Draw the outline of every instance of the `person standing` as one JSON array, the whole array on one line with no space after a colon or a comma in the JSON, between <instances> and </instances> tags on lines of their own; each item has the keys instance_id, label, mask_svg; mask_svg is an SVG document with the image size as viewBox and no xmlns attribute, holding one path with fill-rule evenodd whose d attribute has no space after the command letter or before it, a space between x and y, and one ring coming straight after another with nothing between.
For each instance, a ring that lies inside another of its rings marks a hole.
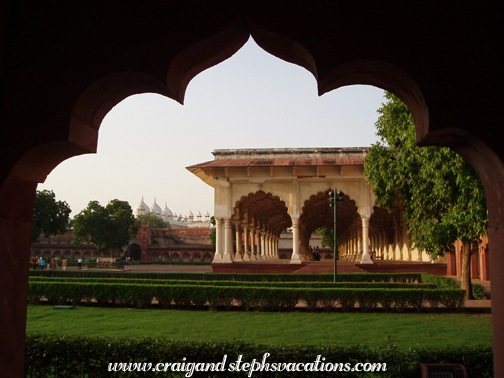
<instances>
[{"instance_id":1,"label":"person standing","mask_svg":"<svg viewBox=\"0 0 504 378\"><path fill-rule=\"evenodd\" d=\"M78 270L81 270L82 268L82 258L79 258L78 261Z\"/></svg>"},{"instance_id":2,"label":"person standing","mask_svg":"<svg viewBox=\"0 0 504 378\"><path fill-rule=\"evenodd\" d=\"M41 258L39 263L40 269L40 270L44 270L46 263L45 259L43 258Z\"/></svg>"},{"instance_id":3,"label":"person standing","mask_svg":"<svg viewBox=\"0 0 504 378\"><path fill-rule=\"evenodd\" d=\"M63 270L66 270L67 265L67 261L65 258L62 262L62 266Z\"/></svg>"}]
</instances>

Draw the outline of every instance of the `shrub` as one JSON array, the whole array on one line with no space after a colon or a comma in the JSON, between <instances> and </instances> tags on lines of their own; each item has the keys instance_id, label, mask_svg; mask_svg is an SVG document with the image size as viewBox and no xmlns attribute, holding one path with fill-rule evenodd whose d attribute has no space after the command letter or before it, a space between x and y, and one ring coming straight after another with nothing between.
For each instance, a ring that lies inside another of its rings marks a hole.
<instances>
[{"instance_id":1,"label":"shrub","mask_svg":"<svg viewBox=\"0 0 504 378\"><path fill-rule=\"evenodd\" d=\"M28 299L33 302L44 297L52 304L59 304L71 302L75 304L93 299L100 305L118 304L122 306L143 308L149 307L156 298L161 305L167 307L173 304L180 308L193 304L201 308L207 301L211 309L223 308L228 309L235 303L249 309L274 311L294 308L300 299L307 303L309 311L316 308L319 303L328 310L338 303L344 311L354 308L357 301L363 310L375 309L379 303L387 310L393 308L398 311L402 311L409 307L420 309L424 301L440 303L449 308L458 308L464 305L464 290L456 289L392 288L348 288L344 287L324 288L283 287L252 286L248 285L240 286L161 284L140 284L117 282L89 282L34 280L29 282Z\"/></svg>"},{"instance_id":2,"label":"shrub","mask_svg":"<svg viewBox=\"0 0 504 378\"><path fill-rule=\"evenodd\" d=\"M365 363L386 363L387 370L374 375L385 378L420 377L419 363L459 363L465 366L470 377L489 378L493 376L493 355L491 346L431 348L433 347L418 347L405 350L399 350L393 346L371 348L366 346L356 345L348 347L324 346L257 345L240 341L224 342L194 342L144 338L134 339L99 337L66 336L54 334L28 334L26 338L25 359L25 376L32 378L54 376L62 378L73 377L84 377L103 378L113 376L138 377L167 377L167 372L138 372L116 373L108 372L108 363L113 361L127 363L182 362L185 357L187 362L202 363L214 363L223 361L223 356L227 355L226 366L236 361L241 354L243 362L261 361L265 353L270 353L267 363L288 363L293 362L313 363L319 356L324 357L326 362ZM275 373L263 371L255 371L252 377L363 377L362 372L345 372L341 374L323 371ZM241 372L222 371L216 377L241 377L247 373ZM195 373L193 377L208 376L208 373Z\"/></svg>"},{"instance_id":3,"label":"shrub","mask_svg":"<svg viewBox=\"0 0 504 378\"><path fill-rule=\"evenodd\" d=\"M475 299L479 300L486 299L490 297L488 293L486 292L484 287L482 285L478 284L472 284L472 292Z\"/></svg>"}]
</instances>

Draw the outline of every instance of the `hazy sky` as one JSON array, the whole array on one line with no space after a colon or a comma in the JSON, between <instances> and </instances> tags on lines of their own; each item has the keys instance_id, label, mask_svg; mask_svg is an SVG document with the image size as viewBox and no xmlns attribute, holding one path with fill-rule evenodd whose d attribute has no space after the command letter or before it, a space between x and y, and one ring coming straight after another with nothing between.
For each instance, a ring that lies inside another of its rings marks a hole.
<instances>
[{"instance_id":1,"label":"hazy sky","mask_svg":"<svg viewBox=\"0 0 504 378\"><path fill-rule=\"evenodd\" d=\"M315 78L303 68L283 61L263 51L251 39L244 47L228 60L201 73L191 81L187 89L183 106L172 100L155 94L133 95L116 106L104 119L100 128L97 154L77 156L61 163L37 189L53 189L58 200L66 200L72 209L71 218L85 208L90 200L97 200L103 205L115 198L128 201L134 210L143 196L147 205L151 206L155 200L164 209L165 201L174 213L213 213L213 189L184 168L213 159L212 150L217 149L259 148L334 147L364 147L376 142L374 123L378 120L376 111L383 101L383 90L369 86L351 86L339 89L318 97Z\"/></svg>"}]
</instances>

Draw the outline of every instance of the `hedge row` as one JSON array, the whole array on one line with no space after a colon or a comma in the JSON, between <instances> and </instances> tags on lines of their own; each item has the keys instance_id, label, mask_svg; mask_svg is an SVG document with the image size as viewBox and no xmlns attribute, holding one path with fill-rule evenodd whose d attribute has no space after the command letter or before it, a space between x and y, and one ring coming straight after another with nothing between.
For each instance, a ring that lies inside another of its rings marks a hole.
<instances>
[{"instance_id":1,"label":"hedge row","mask_svg":"<svg viewBox=\"0 0 504 378\"><path fill-rule=\"evenodd\" d=\"M168 285L151 285L107 283L86 283L33 281L29 282L28 300L32 303L38 303L43 296L52 304L61 304L69 302L76 304L94 299L99 305L117 304L121 306L142 308L149 307L155 299L164 307L193 305L200 308L207 304L213 309L224 308L228 309L234 304L250 309L272 311L293 310L299 302L307 304L308 311L320 307L329 310L339 305L344 311L352 309L358 304L360 308L366 310L375 308L380 304L385 311L402 311L409 307L420 309L427 303L434 309L442 305L450 309L463 307L464 303L465 291L458 289L378 289L334 288L300 288L224 286Z\"/></svg>"},{"instance_id":2,"label":"hedge row","mask_svg":"<svg viewBox=\"0 0 504 378\"><path fill-rule=\"evenodd\" d=\"M416 347L405 350L400 350L393 346L371 348L367 346L356 345L348 347L328 346L293 346L259 345L239 341L225 342L194 342L147 338L133 339L98 337L67 336L51 334L28 334L26 338L25 361L25 376L32 378L55 376L60 378L81 377L105 378L114 377L158 377L177 376L182 377L184 373L146 372L108 372L108 365L113 362L132 363L149 363L168 362L219 363L227 356L224 370L213 375L209 372L194 372L193 377L238 377L249 376L246 371L236 372L229 371L230 363L236 362L241 355L241 361L250 363L254 360L261 362L266 352L270 354L266 362L273 363L314 363L317 359L334 363L386 363L386 370L370 375L359 372L344 372L310 371L274 373L263 371L254 371L251 377L341 377L350 378L368 376L376 376L387 378L421 378L419 363L463 364L471 377L488 378L493 377L493 352L490 346L431 348L433 347Z\"/></svg>"},{"instance_id":3,"label":"hedge row","mask_svg":"<svg viewBox=\"0 0 504 378\"><path fill-rule=\"evenodd\" d=\"M142 284L179 285L219 286L239 286L246 287L250 286L273 287L287 287L318 288L329 288L333 287L346 288L426 288L435 289L437 285L431 284L416 284L389 282L296 282L267 282L229 281L212 281L190 280L168 280L146 279L110 278L92 278L54 277L39 277L30 277L30 282L74 282L117 283Z\"/></svg>"},{"instance_id":4,"label":"hedge row","mask_svg":"<svg viewBox=\"0 0 504 378\"><path fill-rule=\"evenodd\" d=\"M425 273L421 273L421 282L426 283L434 284L437 288L444 289L455 289L459 288L459 286L453 278L443 277L431 274Z\"/></svg>"},{"instance_id":5,"label":"hedge row","mask_svg":"<svg viewBox=\"0 0 504 378\"><path fill-rule=\"evenodd\" d=\"M253 273L187 273L165 272L161 273L147 272L138 273L124 272L78 271L79 270L65 271L59 270L55 271L49 270L41 271L37 270L33 270L29 272L31 277L39 276L60 277L82 277L105 278L126 278L149 279L165 279L202 280L209 281L213 280L220 281L262 281L266 282L270 281L285 282L310 282L314 281L333 282L333 274L322 273L306 274L287 273L283 274ZM337 275L337 282L402 282L407 283L422 282L422 273L342 273Z\"/></svg>"}]
</instances>

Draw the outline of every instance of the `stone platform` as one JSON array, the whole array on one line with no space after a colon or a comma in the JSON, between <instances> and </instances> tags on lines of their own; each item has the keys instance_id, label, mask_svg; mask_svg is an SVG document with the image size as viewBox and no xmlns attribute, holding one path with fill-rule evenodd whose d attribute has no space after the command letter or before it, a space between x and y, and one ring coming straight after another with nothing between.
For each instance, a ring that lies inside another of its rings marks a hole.
<instances>
[{"instance_id":1,"label":"stone platform","mask_svg":"<svg viewBox=\"0 0 504 378\"><path fill-rule=\"evenodd\" d=\"M292 264L288 261L284 262L281 260L272 260L274 261L253 262L211 263L213 273L333 273L334 269L334 265L333 261L309 262L304 262L300 264ZM424 272L441 276L446 276L447 272L447 268L446 264L439 263L415 262L376 262L372 264L358 264L354 262L338 261L337 266L337 272L342 273L356 273L360 272L379 273L399 273Z\"/></svg>"}]
</instances>

